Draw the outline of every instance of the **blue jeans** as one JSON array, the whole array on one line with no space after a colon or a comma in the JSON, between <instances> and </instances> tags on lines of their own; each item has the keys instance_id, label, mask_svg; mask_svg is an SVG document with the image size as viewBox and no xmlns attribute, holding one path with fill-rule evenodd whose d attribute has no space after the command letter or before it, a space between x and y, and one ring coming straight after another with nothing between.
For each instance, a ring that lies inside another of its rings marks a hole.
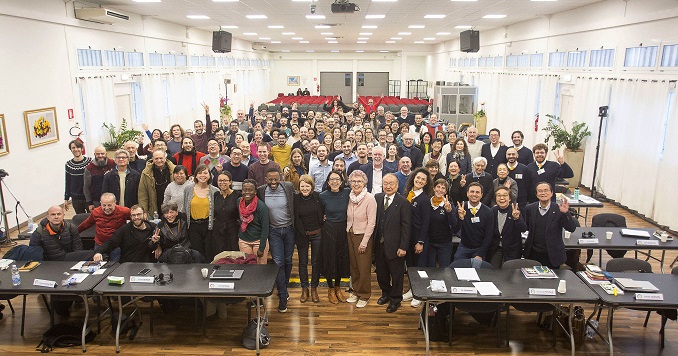
<instances>
[{"instance_id":1,"label":"blue jeans","mask_svg":"<svg viewBox=\"0 0 678 356\"><path fill-rule=\"evenodd\" d=\"M440 267L443 268L448 266L452 262L452 258L453 246L451 242L445 243L429 243L428 250L427 267L436 267L436 261L438 261Z\"/></svg>"},{"instance_id":2,"label":"blue jeans","mask_svg":"<svg viewBox=\"0 0 678 356\"><path fill-rule=\"evenodd\" d=\"M474 258L475 255L479 248L469 248L465 247L462 243L459 243L457 250L454 256L454 261L461 259L469 259ZM484 258L486 256L480 256Z\"/></svg>"},{"instance_id":3,"label":"blue jeans","mask_svg":"<svg viewBox=\"0 0 678 356\"><path fill-rule=\"evenodd\" d=\"M287 289L287 285L291 274L292 266L292 260L295 244L295 233L292 225L282 228L270 227L270 231L268 239L271 254L274 262L279 268L278 274L276 280L276 284L280 300L289 296Z\"/></svg>"},{"instance_id":4,"label":"blue jeans","mask_svg":"<svg viewBox=\"0 0 678 356\"><path fill-rule=\"evenodd\" d=\"M111 251L111 252L109 255L109 261L114 262L119 262L121 257L121 249L118 247ZM95 243L95 251L98 247L102 246L100 245Z\"/></svg>"}]
</instances>

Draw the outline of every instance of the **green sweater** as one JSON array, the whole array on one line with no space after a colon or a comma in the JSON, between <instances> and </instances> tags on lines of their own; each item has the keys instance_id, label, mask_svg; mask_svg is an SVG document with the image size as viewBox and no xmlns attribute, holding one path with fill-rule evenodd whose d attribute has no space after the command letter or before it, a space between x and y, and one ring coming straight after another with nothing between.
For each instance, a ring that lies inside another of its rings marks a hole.
<instances>
[{"instance_id":1,"label":"green sweater","mask_svg":"<svg viewBox=\"0 0 678 356\"><path fill-rule=\"evenodd\" d=\"M249 242L253 242L260 241L259 250L263 252L265 249L269 232L269 213L268 208L262 200L258 200L257 208L253 215L254 217L253 221L249 223L244 233L239 227L238 232L238 237L244 241ZM237 200L238 207L242 198L241 198Z\"/></svg>"}]
</instances>

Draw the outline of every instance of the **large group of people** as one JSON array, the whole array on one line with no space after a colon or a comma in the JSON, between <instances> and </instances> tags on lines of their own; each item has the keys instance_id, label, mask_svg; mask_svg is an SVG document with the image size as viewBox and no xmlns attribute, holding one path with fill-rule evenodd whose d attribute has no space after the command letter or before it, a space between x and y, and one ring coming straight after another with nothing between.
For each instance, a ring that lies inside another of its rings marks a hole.
<instances>
[{"instance_id":1,"label":"large group of people","mask_svg":"<svg viewBox=\"0 0 678 356\"><path fill-rule=\"evenodd\" d=\"M321 112L300 112L295 104L275 110L238 110L235 119L210 120L209 107L205 105L205 120L196 120L191 131L175 124L167 130L145 128L148 138L126 143L109 159L103 146L95 147L93 159L83 155L83 143L77 140L68 143L73 156L66 164L65 210L72 208L78 213L91 213L77 229L64 222L61 207L53 206L30 243L47 247L46 259L61 259L65 253L83 248L77 233L95 225L94 260L150 262L168 260L168 252L182 248L190 252L193 262L212 261L221 251L240 251L257 256L257 263L267 263L268 253L280 269L276 281L280 312L287 312L293 252L297 249L302 292L300 302L321 302L318 291L321 276L327 280L329 303L350 302L363 309L372 296L371 275L374 263L379 289L378 305L387 305L387 312L396 312L403 300L420 305L410 291L403 292L405 267L447 267L453 260L475 258L500 266L504 261L525 257L556 269L565 262L565 251L560 234L562 227L573 232L575 223L566 201L556 203L554 194L556 179L574 175L561 154L555 153L556 161L547 161L548 146L540 143L529 149L523 145L523 132L513 131L510 142L502 142L499 129L490 129L488 143L480 141L475 126L458 133L454 124L442 124L430 109L422 114L411 114L406 107L394 114L373 103L346 106L338 97ZM341 279L351 277L350 293L340 286ZM524 246L520 233L530 231ZM461 239L455 250L454 235Z\"/></svg>"}]
</instances>

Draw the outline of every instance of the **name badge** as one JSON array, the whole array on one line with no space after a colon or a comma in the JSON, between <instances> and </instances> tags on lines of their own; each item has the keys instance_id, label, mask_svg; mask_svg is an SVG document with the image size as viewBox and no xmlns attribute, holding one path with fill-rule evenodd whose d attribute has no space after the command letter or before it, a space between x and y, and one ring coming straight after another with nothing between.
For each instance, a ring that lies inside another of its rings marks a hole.
<instances>
[{"instance_id":1,"label":"name badge","mask_svg":"<svg viewBox=\"0 0 678 356\"><path fill-rule=\"evenodd\" d=\"M471 220L472 223L478 223L480 222L480 218L478 217L472 217Z\"/></svg>"},{"instance_id":2,"label":"name badge","mask_svg":"<svg viewBox=\"0 0 678 356\"><path fill-rule=\"evenodd\" d=\"M451 287L451 293L454 294L477 294L477 289L472 287Z\"/></svg>"},{"instance_id":3,"label":"name badge","mask_svg":"<svg viewBox=\"0 0 678 356\"><path fill-rule=\"evenodd\" d=\"M589 239L578 239L578 243L581 244L598 244L599 242L597 238L591 238Z\"/></svg>"},{"instance_id":4,"label":"name badge","mask_svg":"<svg viewBox=\"0 0 678 356\"><path fill-rule=\"evenodd\" d=\"M657 246L659 245L659 241L655 240L636 240L636 245L641 246L641 245L646 246Z\"/></svg>"},{"instance_id":5,"label":"name badge","mask_svg":"<svg viewBox=\"0 0 678 356\"><path fill-rule=\"evenodd\" d=\"M41 279L34 279L33 285L36 286L51 288L55 288L56 286L56 282L54 281L45 280Z\"/></svg>"},{"instance_id":6,"label":"name badge","mask_svg":"<svg viewBox=\"0 0 678 356\"><path fill-rule=\"evenodd\" d=\"M155 283L155 277L151 276L130 276L130 282L133 283L146 283L151 284Z\"/></svg>"},{"instance_id":7,"label":"name badge","mask_svg":"<svg viewBox=\"0 0 678 356\"><path fill-rule=\"evenodd\" d=\"M556 291L555 289L541 288L529 288L529 294L532 295L541 295L554 296L556 295Z\"/></svg>"},{"instance_id":8,"label":"name badge","mask_svg":"<svg viewBox=\"0 0 678 356\"><path fill-rule=\"evenodd\" d=\"M524 175L520 174L516 174L515 177L516 180L521 179L522 179L522 176Z\"/></svg>"},{"instance_id":9,"label":"name badge","mask_svg":"<svg viewBox=\"0 0 678 356\"><path fill-rule=\"evenodd\" d=\"M663 294L659 293L636 293L635 295L635 299L638 300L648 300L659 301L663 301Z\"/></svg>"},{"instance_id":10,"label":"name badge","mask_svg":"<svg viewBox=\"0 0 678 356\"><path fill-rule=\"evenodd\" d=\"M545 172L544 168L542 168L537 171L538 175L540 175L544 173L545 173Z\"/></svg>"},{"instance_id":11,"label":"name badge","mask_svg":"<svg viewBox=\"0 0 678 356\"><path fill-rule=\"evenodd\" d=\"M210 282L209 284L209 288L212 289L234 289L234 283L230 282Z\"/></svg>"}]
</instances>

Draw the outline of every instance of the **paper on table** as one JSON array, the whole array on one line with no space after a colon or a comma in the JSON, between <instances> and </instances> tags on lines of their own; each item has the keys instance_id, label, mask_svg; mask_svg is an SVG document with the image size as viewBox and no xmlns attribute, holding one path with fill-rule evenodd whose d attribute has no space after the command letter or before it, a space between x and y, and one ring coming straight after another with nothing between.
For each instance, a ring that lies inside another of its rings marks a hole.
<instances>
[{"instance_id":1,"label":"paper on table","mask_svg":"<svg viewBox=\"0 0 678 356\"><path fill-rule=\"evenodd\" d=\"M91 274L94 275L99 275L103 274L106 270L107 269L100 269Z\"/></svg>"},{"instance_id":2,"label":"paper on table","mask_svg":"<svg viewBox=\"0 0 678 356\"><path fill-rule=\"evenodd\" d=\"M475 268L454 268L456 275L458 280L463 281L480 281L480 279Z\"/></svg>"},{"instance_id":3,"label":"paper on table","mask_svg":"<svg viewBox=\"0 0 678 356\"><path fill-rule=\"evenodd\" d=\"M620 233L624 236L639 237L643 237L650 238L650 233L646 231L642 230L626 229L621 229Z\"/></svg>"},{"instance_id":4,"label":"paper on table","mask_svg":"<svg viewBox=\"0 0 678 356\"><path fill-rule=\"evenodd\" d=\"M75 264L75 265L71 267L71 270L81 270L82 267L84 263L88 262L86 261L81 261Z\"/></svg>"},{"instance_id":5,"label":"paper on table","mask_svg":"<svg viewBox=\"0 0 678 356\"><path fill-rule=\"evenodd\" d=\"M501 291L495 286L493 282L473 282L473 284L477 290L479 294L484 296L491 295L501 295Z\"/></svg>"},{"instance_id":6,"label":"paper on table","mask_svg":"<svg viewBox=\"0 0 678 356\"><path fill-rule=\"evenodd\" d=\"M77 284L82 283L82 282L85 278L89 276L89 274L85 273L75 273L71 275L68 280L70 284Z\"/></svg>"}]
</instances>

